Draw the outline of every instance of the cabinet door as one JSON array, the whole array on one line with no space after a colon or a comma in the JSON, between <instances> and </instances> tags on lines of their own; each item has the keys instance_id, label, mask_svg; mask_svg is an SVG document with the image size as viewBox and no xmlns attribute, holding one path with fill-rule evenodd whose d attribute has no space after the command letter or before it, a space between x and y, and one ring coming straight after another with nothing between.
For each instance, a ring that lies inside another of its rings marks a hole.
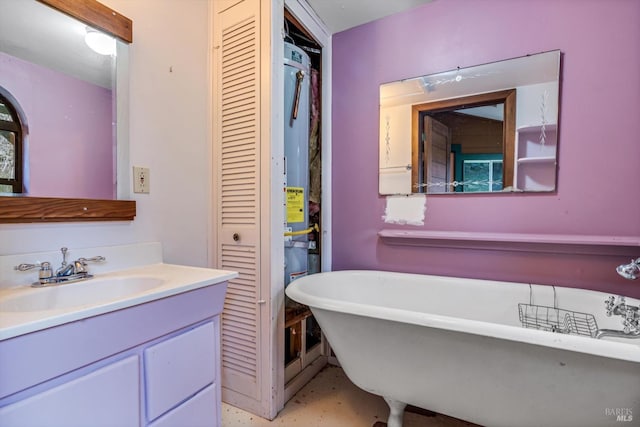
<instances>
[{"instance_id":1,"label":"cabinet door","mask_svg":"<svg viewBox=\"0 0 640 427\"><path fill-rule=\"evenodd\" d=\"M183 404L159 418L148 427L212 427L220 425L220 421L218 411L218 405L214 404L218 399L215 384L206 388Z\"/></svg>"},{"instance_id":2,"label":"cabinet door","mask_svg":"<svg viewBox=\"0 0 640 427\"><path fill-rule=\"evenodd\" d=\"M203 325L150 347L144 351L145 372L147 396L147 419L150 421L186 400L216 380L217 354L217 341L216 326L212 321Z\"/></svg>"},{"instance_id":3,"label":"cabinet door","mask_svg":"<svg viewBox=\"0 0 640 427\"><path fill-rule=\"evenodd\" d=\"M138 356L131 356L51 389L0 409L0 425L15 427L81 427L138 426L140 421L139 394L139 365Z\"/></svg>"}]
</instances>

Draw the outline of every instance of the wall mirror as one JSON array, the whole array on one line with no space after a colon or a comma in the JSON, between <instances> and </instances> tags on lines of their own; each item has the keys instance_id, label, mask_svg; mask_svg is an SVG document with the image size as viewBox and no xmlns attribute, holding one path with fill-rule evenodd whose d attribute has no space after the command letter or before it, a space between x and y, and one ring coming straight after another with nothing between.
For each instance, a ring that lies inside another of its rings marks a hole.
<instances>
[{"instance_id":1,"label":"wall mirror","mask_svg":"<svg viewBox=\"0 0 640 427\"><path fill-rule=\"evenodd\" d=\"M129 197L128 122L128 44L132 42L132 21L94 0L75 2L60 0L3 0L0 22L0 102L0 116L0 120L14 121L21 126L21 140L15 133L0 131L0 222L15 222L115 220L131 220L135 215L135 201L123 200ZM90 47L92 37L106 38L106 46ZM7 186L9 180L21 174L21 185ZM10 168L12 160L20 165L17 173ZM19 150L22 157L14 155Z\"/></svg>"},{"instance_id":2,"label":"wall mirror","mask_svg":"<svg viewBox=\"0 0 640 427\"><path fill-rule=\"evenodd\" d=\"M557 142L560 66L560 51L556 50L527 56L388 83L380 85L379 148L379 193L383 195L419 193L436 194L535 192L554 191L556 187Z\"/></svg>"}]
</instances>

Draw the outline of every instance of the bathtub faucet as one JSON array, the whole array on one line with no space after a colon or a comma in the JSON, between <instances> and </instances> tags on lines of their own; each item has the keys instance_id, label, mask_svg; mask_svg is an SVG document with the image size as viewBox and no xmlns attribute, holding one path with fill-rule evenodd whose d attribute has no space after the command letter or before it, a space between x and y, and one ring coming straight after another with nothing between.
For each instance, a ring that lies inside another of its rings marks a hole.
<instances>
[{"instance_id":1,"label":"bathtub faucet","mask_svg":"<svg viewBox=\"0 0 640 427\"><path fill-rule=\"evenodd\" d=\"M637 279L640 275L640 258L636 258L638 259L633 260L633 258L629 264L625 264L619 265L616 269L617 273L623 277L627 279L632 280Z\"/></svg>"},{"instance_id":2,"label":"bathtub faucet","mask_svg":"<svg viewBox=\"0 0 640 427\"><path fill-rule=\"evenodd\" d=\"M604 336L615 336L629 338L640 338L640 307L626 304L624 297L618 295L617 300L614 296L610 296L605 302L607 316L617 315L623 317L622 322L624 327L623 331L604 329L599 329L596 335L596 338L600 338Z\"/></svg>"}]
</instances>

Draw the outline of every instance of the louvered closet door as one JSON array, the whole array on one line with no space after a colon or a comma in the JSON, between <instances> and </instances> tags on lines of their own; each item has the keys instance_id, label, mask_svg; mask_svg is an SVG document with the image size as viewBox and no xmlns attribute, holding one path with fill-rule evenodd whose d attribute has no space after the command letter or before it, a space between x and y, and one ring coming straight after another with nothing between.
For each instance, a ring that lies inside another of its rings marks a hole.
<instances>
[{"instance_id":1,"label":"louvered closet door","mask_svg":"<svg viewBox=\"0 0 640 427\"><path fill-rule=\"evenodd\" d=\"M260 300L260 203L259 199L260 155L259 149L260 121L259 107L260 103L259 0L239 1L214 1L214 43L215 49L214 70L216 82L214 96L214 126L217 181L218 185L217 210L218 268L239 271L239 277L229 282L222 319L222 374L223 400L256 413L261 413L261 401L267 398L262 390L261 356L267 353L259 332L261 328L261 315L269 315Z\"/></svg>"}]
</instances>

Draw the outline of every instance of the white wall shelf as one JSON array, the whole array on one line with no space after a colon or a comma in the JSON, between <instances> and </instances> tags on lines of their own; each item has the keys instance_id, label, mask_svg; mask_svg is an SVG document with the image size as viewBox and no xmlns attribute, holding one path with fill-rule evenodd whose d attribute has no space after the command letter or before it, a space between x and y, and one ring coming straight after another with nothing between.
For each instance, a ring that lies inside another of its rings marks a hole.
<instances>
[{"instance_id":1,"label":"white wall shelf","mask_svg":"<svg viewBox=\"0 0 640 427\"><path fill-rule=\"evenodd\" d=\"M535 163L550 163L552 164L556 162L556 159L554 155L554 157L548 156L550 157L537 157L521 158L517 160L518 164Z\"/></svg>"},{"instance_id":2,"label":"white wall shelf","mask_svg":"<svg viewBox=\"0 0 640 427\"><path fill-rule=\"evenodd\" d=\"M414 230L389 229L379 230L378 235L385 244L395 245L466 249L487 250L515 251L555 253L606 255L621 255L640 256L640 236L633 237L621 236L571 235L541 234L467 232Z\"/></svg>"},{"instance_id":3,"label":"white wall shelf","mask_svg":"<svg viewBox=\"0 0 640 427\"><path fill-rule=\"evenodd\" d=\"M557 133L557 124L549 124L543 125L538 124L517 127L515 150L516 163L514 172L516 188L527 191L553 191L555 187L556 165ZM542 141L541 136L543 128L546 138Z\"/></svg>"},{"instance_id":4,"label":"white wall shelf","mask_svg":"<svg viewBox=\"0 0 640 427\"><path fill-rule=\"evenodd\" d=\"M517 131L521 133L530 132L538 132L542 129L542 125L540 124L536 124L532 125L528 125L518 126ZM557 124L553 123L548 123L546 124L545 125L545 130L551 132L551 131L555 132L557 129Z\"/></svg>"}]
</instances>

